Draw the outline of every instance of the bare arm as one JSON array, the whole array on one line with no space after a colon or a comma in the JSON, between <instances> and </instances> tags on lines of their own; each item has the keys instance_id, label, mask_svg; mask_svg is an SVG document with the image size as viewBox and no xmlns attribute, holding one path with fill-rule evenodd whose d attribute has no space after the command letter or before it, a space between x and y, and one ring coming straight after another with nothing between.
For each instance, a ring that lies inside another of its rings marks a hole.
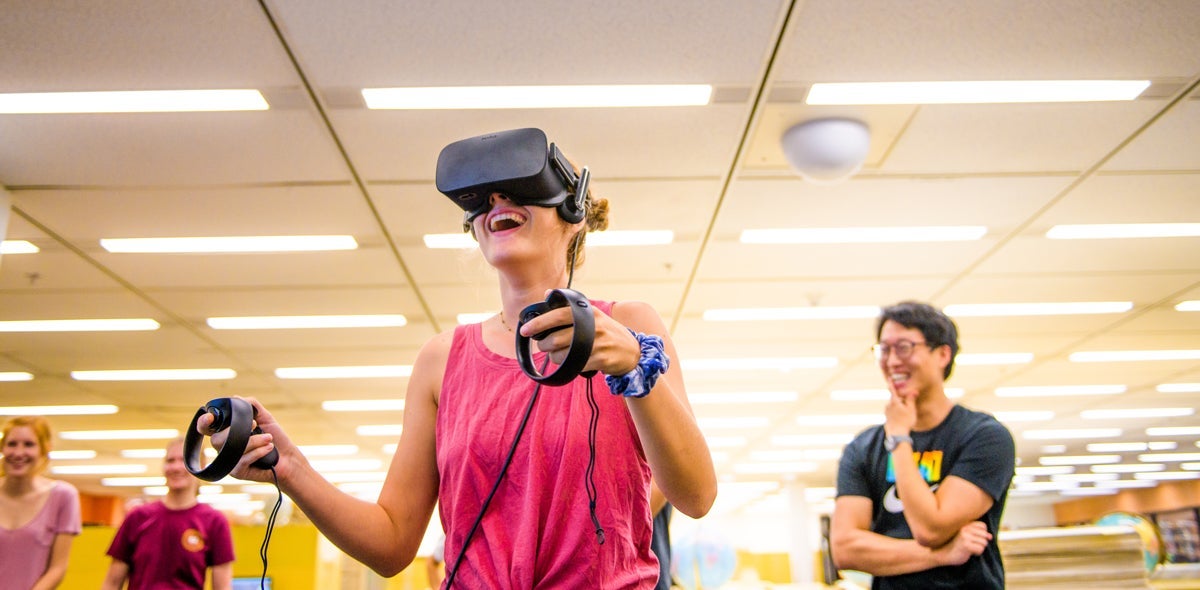
<instances>
[{"instance_id":1,"label":"bare arm","mask_svg":"<svg viewBox=\"0 0 1200 590\"><path fill-rule=\"evenodd\" d=\"M977 520L991 508L993 500L986 492L964 479L952 475L943 480L936 491L932 491L919 472L911 446L907 443L901 443L893 453L893 463L896 474L896 484L898 495L904 499L904 515L915 540L926 547L939 547L950 541L964 525Z\"/></svg>"},{"instance_id":2,"label":"bare arm","mask_svg":"<svg viewBox=\"0 0 1200 590\"><path fill-rule=\"evenodd\" d=\"M228 562L223 564L215 565L210 568L210 577L212 590L231 590L232 586L233 572L233 562Z\"/></svg>"},{"instance_id":3,"label":"bare arm","mask_svg":"<svg viewBox=\"0 0 1200 590\"><path fill-rule=\"evenodd\" d=\"M626 328L661 337L671 364L646 397L626 399L654 477L654 484L674 507L691 518L701 518L711 507L717 494L717 482L710 452L688 401L678 354L663 322L653 308L641 302L623 302L613 307L614 321L602 321L597 313L597 344L589 365L596 364L605 374L624 375L636 365L641 355L640 347Z\"/></svg>"},{"instance_id":4,"label":"bare arm","mask_svg":"<svg viewBox=\"0 0 1200 590\"><path fill-rule=\"evenodd\" d=\"M123 561L114 558L111 563L110 567L102 584L101 590L122 590L128 578L129 568L128 564Z\"/></svg>"},{"instance_id":5,"label":"bare arm","mask_svg":"<svg viewBox=\"0 0 1200 590\"><path fill-rule=\"evenodd\" d=\"M870 531L872 504L870 499L859 496L842 496L836 500L831 529L831 552L837 568L862 571L875 576L885 577L913 573L947 565L959 565L974 555L981 554L991 537L983 522L975 521L963 526L949 543L934 549L922 545L913 540L896 539Z\"/></svg>"},{"instance_id":6,"label":"bare arm","mask_svg":"<svg viewBox=\"0 0 1200 590\"><path fill-rule=\"evenodd\" d=\"M34 584L31 590L51 590L58 587L65 575L68 563L70 548L74 538L72 534L60 533L54 538L46 571L42 575Z\"/></svg>"},{"instance_id":7,"label":"bare arm","mask_svg":"<svg viewBox=\"0 0 1200 590\"><path fill-rule=\"evenodd\" d=\"M434 394L440 387L451 335L447 333L434 338L419 353L408 386L402 434L378 500L374 502L360 500L341 491L315 471L271 415L256 400L250 400L258 409L257 422L266 434L252 436L234 476L259 481L271 481L270 471L247 467L275 447L281 454L276 469L280 486L321 532L343 551L385 577L394 575L409 565L414 558L435 506L438 486L434 436L436 413ZM199 427L203 431L210 421L202 418Z\"/></svg>"}]
</instances>

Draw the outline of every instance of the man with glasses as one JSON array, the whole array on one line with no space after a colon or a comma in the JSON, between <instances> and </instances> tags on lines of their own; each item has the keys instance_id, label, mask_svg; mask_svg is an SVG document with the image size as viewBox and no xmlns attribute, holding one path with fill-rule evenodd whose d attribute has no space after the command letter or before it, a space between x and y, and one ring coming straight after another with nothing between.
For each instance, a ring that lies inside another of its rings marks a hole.
<instances>
[{"instance_id":1,"label":"man with glasses","mask_svg":"<svg viewBox=\"0 0 1200 590\"><path fill-rule=\"evenodd\" d=\"M874 589L911 588L940 588L1003 589L1006 584L996 537L1015 466L1015 446L1010 431L991 415L961 407L946 396L943 382L950 376L958 349L957 328L951 319L928 304L906 301L884 309L876 324L875 355L890 393L884 424L866 429L845 448L837 476L837 496L831 530L832 555L838 567L872 574Z\"/></svg>"}]
</instances>

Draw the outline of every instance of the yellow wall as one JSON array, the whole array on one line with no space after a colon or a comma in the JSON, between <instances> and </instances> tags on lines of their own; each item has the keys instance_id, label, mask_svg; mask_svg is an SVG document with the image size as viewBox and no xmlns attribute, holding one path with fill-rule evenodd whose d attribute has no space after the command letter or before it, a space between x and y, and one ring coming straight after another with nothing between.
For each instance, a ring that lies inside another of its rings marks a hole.
<instances>
[{"instance_id":1,"label":"yellow wall","mask_svg":"<svg viewBox=\"0 0 1200 590\"><path fill-rule=\"evenodd\" d=\"M312 525L286 525L274 527L268 550L268 575L274 579L274 590L315 590L328 586L318 586L317 531ZM102 526L89 526L73 541L67 574L60 590L94 590L100 586L110 564L110 558L105 554L116 531L116 527ZM262 563L259 554L265 528L261 526L233 526L232 531L236 557L234 572L237 577L258 577L262 572Z\"/></svg>"}]
</instances>

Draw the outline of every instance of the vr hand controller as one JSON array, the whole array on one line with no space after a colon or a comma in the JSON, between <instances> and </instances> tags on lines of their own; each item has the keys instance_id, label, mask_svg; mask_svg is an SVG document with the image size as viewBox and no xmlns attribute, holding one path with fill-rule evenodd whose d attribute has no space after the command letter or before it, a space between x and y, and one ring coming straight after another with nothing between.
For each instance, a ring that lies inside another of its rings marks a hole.
<instances>
[{"instance_id":1,"label":"vr hand controller","mask_svg":"<svg viewBox=\"0 0 1200 590\"><path fill-rule=\"evenodd\" d=\"M186 432L184 446L184 460L187 470L197 478L211 482L217 481L229 475L236 466L244 452L250 435L263 433L260 427L252 427L257 411L249 402L239 398L216 398L197 411ZM229 432L224 445L214 460L206 467L201 468L202 443L204 436L197 431L198 419L206 413L212 415L214 419L211 427L214 434L228 428ZM253 463L252 466L263 469L271 469L278 461L278 450L272 449L268 454Z\"/></svg>"},{"instance_id":2,"label":"vr hand controller","mask_svg":"<svg viewBox=\"0 0 1200 590\"><path fill-rule=\"evenodd\" d=\"M546 385L559 386L567 384L578 376L591 377L596 371L581 372L591 355L595 334L595 317L590 303L582 293L569 289L552 290L544 302L532 304L522 310L516 330L516 355L522 369L532 380ZM562 364L554 372L544 376L534 366L530 340L541 340L551 333L569 327L565 325L549 328L530 337L521 335L521 327L529 321L549 311L568 306L572 311L573 329L572 343Z\"/></svg>"}]
</instances>

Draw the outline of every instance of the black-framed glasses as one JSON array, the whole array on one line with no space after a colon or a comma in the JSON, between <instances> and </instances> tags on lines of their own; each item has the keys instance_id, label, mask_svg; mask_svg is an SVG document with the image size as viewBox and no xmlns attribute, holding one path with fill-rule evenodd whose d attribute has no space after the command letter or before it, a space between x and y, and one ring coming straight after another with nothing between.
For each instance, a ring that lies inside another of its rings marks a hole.
<instances>
[{"instance_id":1,"label":"black-framed glasses","mask_svg":"<svg viewBox=\"0 0 1200 590\"><path fill-rule=\"evenodd\" d=\"M934 347L925 342L914 342L909 340L901 339L892 344L884 343L877 343L872 348L876 361L883 361L888 358L894 352L899 359L904 360L908 359L912 354L915 347L919 345Z\"/></svg>"}]
</instances>

